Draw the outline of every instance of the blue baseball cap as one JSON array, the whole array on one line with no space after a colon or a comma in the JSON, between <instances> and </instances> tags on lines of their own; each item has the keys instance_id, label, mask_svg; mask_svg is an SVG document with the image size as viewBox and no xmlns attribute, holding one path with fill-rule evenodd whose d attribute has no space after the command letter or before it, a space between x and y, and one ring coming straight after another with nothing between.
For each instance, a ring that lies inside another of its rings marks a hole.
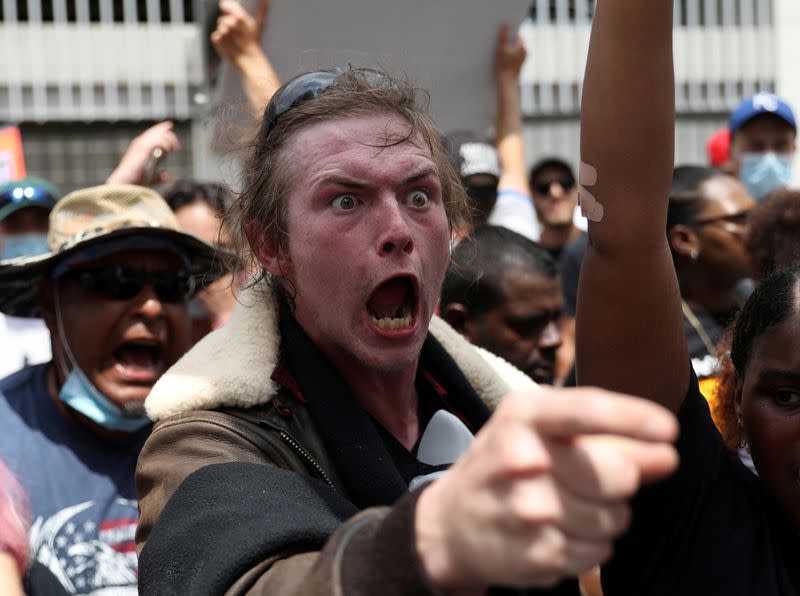
<instances>
[{"instance_id":1,"label":"blue baseball cap","mask_svg":"<svg viewBox=\"0 0 800 596\"><path fill-rule=\"evenodd\" d=\"M794 112L792 108L786 101L774 94L770 93L760 93L741 102L733 111L730 116L729 127L731 134L735 134L745 125L756 117L765 114L771 114L781 119L791 126L796 132L797 126Z\"/></svg>"},{"instance_id":2,"label":"blue baseball cap","mask_svg":"<svg viewBox=\"0 0 800 596\"><path fill-rule=\"evenodd\" d=\"M29 176L19 180L0 185L0 220L4 219L19 209L30 207L39 207L51 210L61 196L53 184L45 180Z\"/></svg>"}]
</instances>

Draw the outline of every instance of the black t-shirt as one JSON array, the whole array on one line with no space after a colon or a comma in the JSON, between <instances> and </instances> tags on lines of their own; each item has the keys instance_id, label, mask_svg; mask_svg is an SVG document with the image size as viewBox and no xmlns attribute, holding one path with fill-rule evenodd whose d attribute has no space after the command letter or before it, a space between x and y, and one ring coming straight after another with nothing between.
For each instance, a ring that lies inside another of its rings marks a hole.
<instances>
[{"instance_id":1,"label":"black t-shirt","mask_svg":"<svg viewBox=\"0 0 800 596\"><path fill-rule=\"evenodd\" d=\"M616 543L614 557L602 570L604 596L632 595L663 596L721 595L730 596L798 596L800 592L800 529L792 525L766 493L758 477L754 475L735 457L728 453L710 417L708 406L699 391L696 379L693 374L690 387L679 414L681 433L677 446L681 460L680 469L666 481L643 489L634 501L631 529Z\"/></svg>"},{"instance_id":2,"label":"black t-shirt","mask_svg":"<svg viewBox=\"0 0 800 596\"><path fill-rule=\"evenodd\" d=\"M395 466L405 482L409 485L413 479L447 469L450 465L434 466L420 462L417 458L417 454L421 437L423 433L421 432L416 444L410 451L376 420L371 418ZM416 383L418 398L418 417L420 429L425 429L429 421L437 411L445 406L434 388L424 374L418 373Z\"/></svg>"},{"instance_id":3,"label":"black t-shirt","mask_svg":"<svg viewBox=\"0 0 800 596\"><path fill-rule=\"evenodd\" d=\"M565 313L574 317L576 313L578 284L582 262L588 246L588 235L584 233L567 244L564 248L559 261L559 267L562 279L563 294L565 303Z\"/></svg>"}]
</instances>

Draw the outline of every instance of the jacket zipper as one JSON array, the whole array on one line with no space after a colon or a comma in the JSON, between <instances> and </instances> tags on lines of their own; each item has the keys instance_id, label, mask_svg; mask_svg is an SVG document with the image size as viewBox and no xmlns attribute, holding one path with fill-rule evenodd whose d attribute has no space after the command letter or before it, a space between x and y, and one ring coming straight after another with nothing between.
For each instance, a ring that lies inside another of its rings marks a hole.
<instances>
[{"instance_id":1,"label":"jacket zipper","mask_svg":"<svg viewBox=\"0 0 800 596\"><path fill-rule=\"evenodd\" d=\"M291 436L284 432L280 432L281 438L297 452L302 455L305 460L311 464L314 469L318 472L323 479L332 489L336 490L333 484L323 469L304 448L299 445Z\"/></svg>"}]
</instances>

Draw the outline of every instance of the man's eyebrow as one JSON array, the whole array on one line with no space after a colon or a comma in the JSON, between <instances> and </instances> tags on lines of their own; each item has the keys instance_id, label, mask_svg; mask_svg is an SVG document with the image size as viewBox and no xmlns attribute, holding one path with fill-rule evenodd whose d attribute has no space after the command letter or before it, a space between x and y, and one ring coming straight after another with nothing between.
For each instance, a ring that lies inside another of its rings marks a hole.
<instances>
[{"instance_id":1,"label":"man's eyebrow","mask_svg":"<svg viewBox=\"0 0 800 596\"><path fill-rule=\"evenodd\" d=\"M405 183L410 184L429 177L437 177L438 179L438 174L435 169L431 167L432 168L426 168L414 174L406 179Z\"/></svg>"},{"instance_id":2,"label":"man's eyebrow","mask_svg":"<svg viewBox=\"0 0 800 596\"><path fill-rule=\"evenodd\" d=\"M760 373L758 378L759 382L772 383L783 383L800 385L800 373L798 373L777 369L768 369Z\"/></svg>"},{"instance_id":3,"label":"man's eyebrow","mask_svg":"<svg viewBox=\"0 0 800 596\"><path fill-rule=\"evenodd\" d=\"M346 177L332 175L324 178L320 181L320 185L335 185L355 189L363 189L368 187L368 184ZM426 168L414 174L413 174L402 183L405 185L412 184L426 178L434 176L438 178L438 174L434 168Z\"/></svg>"},{"instance_id":4,"label":"man's eyebrow","mask_svg":"<svg viewBox=\"0 0 800 596\"><path fill-rule=\"evenodd\" d=\"M367 187L367 185L350 178L342 177L333 175L335 176L324 177L320 182L320 185L335 185L355 189L362 189Z\"/></svg>"}]
</instances>

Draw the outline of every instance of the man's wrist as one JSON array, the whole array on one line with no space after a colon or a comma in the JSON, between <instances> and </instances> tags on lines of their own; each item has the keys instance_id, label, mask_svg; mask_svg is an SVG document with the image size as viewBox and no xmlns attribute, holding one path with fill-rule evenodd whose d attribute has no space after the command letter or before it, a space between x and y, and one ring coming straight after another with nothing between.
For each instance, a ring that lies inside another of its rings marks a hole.
<instances>
[{"instance_id":1,"label":"man's wrist","mask_svg":"<svg viewBox=\"0 0 800 596\"><path fill-rule=\"evenodd\" d=\"M259 45L254 44L249 47L238 54L231 61L236 69L243 73L255 70L265 71L268 67L267 60Z\"/></svg>"},{"instance_id":2,"label":"man's wrist","mask_svg":"<svg viewBox=\"0 0 800 596\"><path fill-rule=\"evenodd\" d=\"M480 595L485 593L485 589L477 587L465 588L465 577L456 567L452 559L452 549L448 546L437 501L438 497L438 487L436 481L423 490L417 501L414 517L414 525L417 555L423 570L432 584L443 593L452 596Z\"/></svg>"}]
</instances>

